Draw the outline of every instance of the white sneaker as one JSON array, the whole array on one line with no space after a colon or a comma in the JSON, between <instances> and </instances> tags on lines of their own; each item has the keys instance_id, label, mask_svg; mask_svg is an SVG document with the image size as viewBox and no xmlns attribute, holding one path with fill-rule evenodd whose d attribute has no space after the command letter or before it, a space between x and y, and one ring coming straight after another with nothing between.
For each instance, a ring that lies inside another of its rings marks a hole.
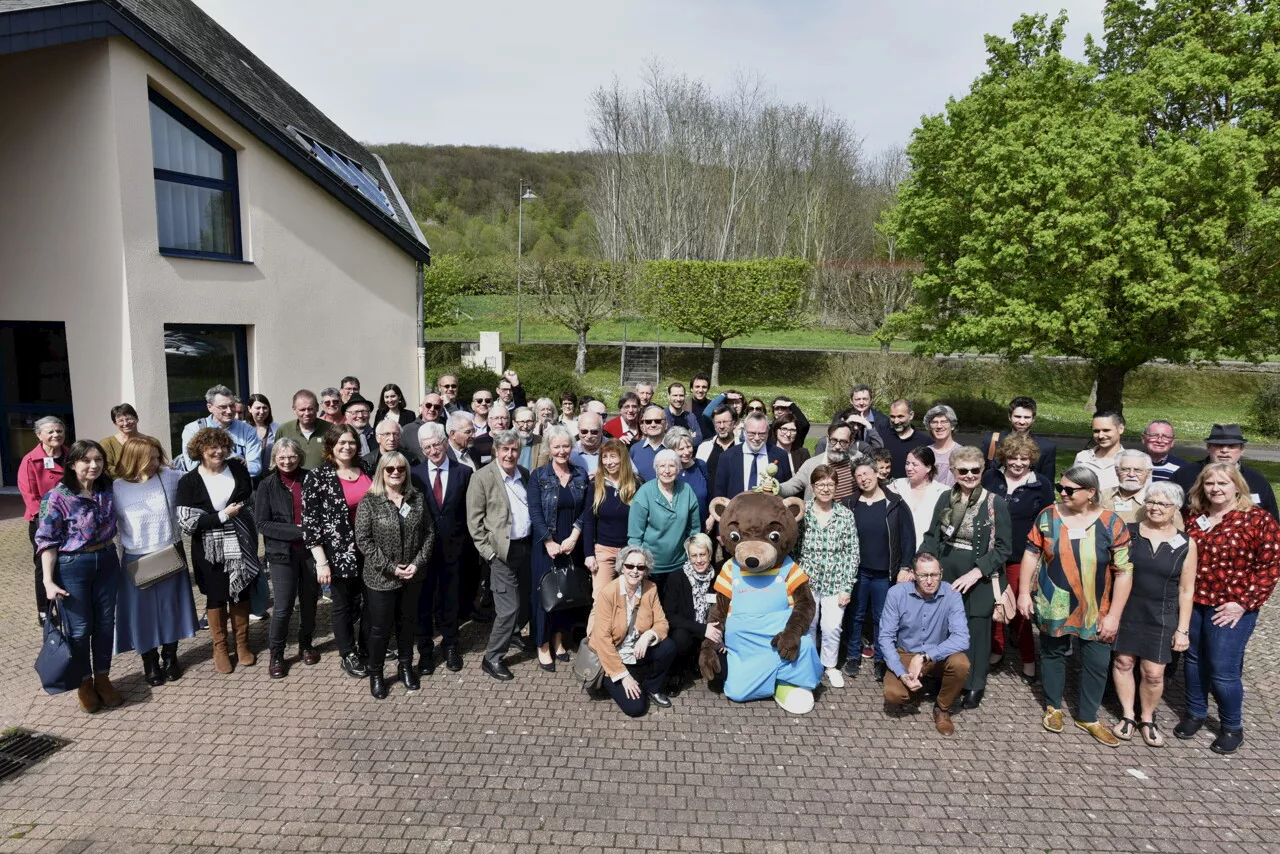
<instances>
[{"instance_id":1,"label":"white sneaker","mask_svg":"<svg viewBox=\"0 0 1280 854\"><path fill-rule=\"evenodd\" d=\"M838 668L828 668L825 672L826 677L829 684L832 688L843 688L845 684L844 676Z\"/></svg>"}]
</instances>

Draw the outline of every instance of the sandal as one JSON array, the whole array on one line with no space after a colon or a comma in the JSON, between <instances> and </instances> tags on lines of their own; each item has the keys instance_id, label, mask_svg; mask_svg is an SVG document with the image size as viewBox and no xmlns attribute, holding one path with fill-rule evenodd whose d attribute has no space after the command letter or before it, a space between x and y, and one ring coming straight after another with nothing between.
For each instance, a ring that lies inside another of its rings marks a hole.
<instances>
[{"instance_id":1,"label":"sandal","mask_svg":"<svg viewBox=\"0 0 1280 854\"><path fill-rule=\"evenodd\" d=\"M1163 747L1165 744L1164 736L1161 734L1155 721L1141 721L1137 725L1144 742L1147 746L1155 748Z\"/></svg>"},{"instance_id":2,"label":"sandal","mask_svg":"<svg viewBox=\"0 0 1280 854\"><path fill-rule=\"evenodd\" d=\"M1131 740L1135 726L1139 725L1132 718L1122 717L1116 725L1112 729L1112 733L1118 738L1124 741Z\"/></svg>"}]
</instances>

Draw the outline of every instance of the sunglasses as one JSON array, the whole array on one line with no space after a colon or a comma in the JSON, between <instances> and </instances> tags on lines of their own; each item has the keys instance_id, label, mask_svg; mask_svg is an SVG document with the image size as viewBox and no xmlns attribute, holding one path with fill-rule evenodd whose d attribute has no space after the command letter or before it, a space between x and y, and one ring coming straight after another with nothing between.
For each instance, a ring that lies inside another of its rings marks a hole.
<instances>
[{"instance_id":1,"label":"sunglasses","mask_svg":"<svg viewBox=\"0 0 1280 854\"><path fill-rule=\"evenodd\" d=\"M1074 496L1076 492L1085 490L1087 488L1076 486L1065 486L1061 484L1055 484L1055 491L1059 494L1069 498Z\"/></svg>"},{"instance_id":2,"label":"sunglasses","mask_svg":"<svg viewBox=\"0 0 1280 854\"><path fill-rule=\"evenodd\" d=\"M598 429L580 429L579 431L580 435L599 435L601 431Z\"/></svg>"},{"instance_id":3,"label":"sunglasses","mask_svg":"<svg viewBox=\"0 0 1280 854\"><path fill-rule=\"evenodd\" d=\"M661 424L665 423L665 419L660 418L658 419L642 419L641 422L643 424Z\"/></svg>"},{"instance_id":4,"label":"sunglasses","mask_svg":"<svg viewBox=\"0 0 1280 854\"><path fill-rule=\"evenodd\" d=\"M455 384L441 384L441 388L454 389L458 388L458 386L455 382Z\"/></svg>"},{"instance_id":5,"label":"sunglasses","mask_svg":"<svg viewBox=\"0 0 1280 854\"><path fill-rule=\"evenodd\" d=\"M967 476L978 475L982 473L982 467L970 468L967 467L963 468L957 467L955 471L957 475L965 475Z\"/></svg>"},{"instance_id":6,"label":"sunglasses","mask_svg":"<svg viewBox=\"0 0 1280 854\"><path fill-rule=\"evenodd\" d=\"M756 412L764 412L764 406L753 405L748 407L749 411Z\"/></svg>"},{"instance_id":7,"label":"sunglasses","mask_svg":"<svg viewBox=\"0 0 1280 854\"><path fill-rule=\"evenodd\" d=\"M628 563L623 565L625 569L638 570L644 571L648 568L646 564L634 564Z\"/></svg>"},{"instance_id":8,"label":"sunglasses","mask_svg":"<svg viewBox=\"0 0 1280 854\"><path fill-rule=\"evenodd\" d=\"M432 403L424 403L421 408L428 409L436 409L440 408L440 404Z\"/></svg>"},{"instance_id":9,"label":"sunglasses","mask_svg":"<svg viewBox=\"0 0 1280 854\"><path fill-rule=\"evenodd\" d=\"M487 404L491 403L493 399L487 397L485 398L473 398L473 404Z\"/></svg>"},{"instance_id":10,"label":"sunglasses","mask_svg":"<svg viewBox=\"0 0 1280 854\"><path fill-rule=\"evenodd\" d=\"M326 400L322 401L322 405L327 408L336 407L340 405L340 401L336 399L331 400Z\"/></svg>"},{"instance_id":11,"label":"sunglasses","mask_svg":"<svg viewBox=\"0 0 1280 854\"><path fill-rule=\"evenodd\" d=\"M406 466L392 465L384 466L384 473L403 473L408 470Z\"/></svg>"}]
</instances>

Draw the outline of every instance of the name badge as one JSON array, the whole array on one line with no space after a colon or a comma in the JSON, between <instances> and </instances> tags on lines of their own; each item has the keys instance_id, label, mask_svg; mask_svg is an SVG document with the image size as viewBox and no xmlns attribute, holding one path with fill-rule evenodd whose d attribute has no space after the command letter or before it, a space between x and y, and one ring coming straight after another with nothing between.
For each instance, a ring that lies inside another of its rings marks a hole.
<instances>
[{"instance_id":1,"label":"name badge","mask_svg":"<svg viewBox=\"0 0 1280 854\"><path fill-rule=\"evenodd\" d=\"M954 526L946 526L943 530L944 536L949 538L953 535L955 530Z\"/></svg>"},{"instance_id":2,"label":"name badge","mask_svg":"<svg viewBox=\"0 0 1280 854\"><path fill-rule=\"evenodd\" d=\"M1206 531L1210 529L1210 523L1208 517L1205 515L1201 515L1195 519L1197 525L1201 530Z\"/></svg>"},{"instance_id":3,"label":"name badge","mask_svg":"<svg viewBox=\"0 0 1280 854\"><path fill-rule=\"evenodd\" d=\"M1117 500L1113 502L1113 509L1116 511L1129 511L1133 509L1133 500Z\"/></svg>"},{"instance_id":4,"label":"name badge","mask_svg":"<svg viewBox=\"0 0 1280 854\"><path fill-rule=\"evenodd\" d=\"M1068 528L1068 535L1070 540L1080 540L1084 539L1086 533L1086 529L1082 529Z\"/></svg>"},{"instance_id":5,"label":"name badge","mask_svg":"<svg viewBox=\"0 0 1280 854\"><path fill-rule=\"evenodd\" d=\"M715 604L717 600L717 594L713 592L709 592L706 594L706 600L708 604Z\"/></svg>"},{"instance_id":6,"label":"name badge","mask_svg":"<svg viewBox=\"0 0 1280 854\"><path fill-rule=\"evenodd\" d=\"M1251 499L1254 504L1261 504L1261 498L1260 494L1256 493L1251 493L1250 496Z\"/></svg>"},{"instance_id":7,"label":"name badge","mask_svg":"<svg viewBox=\"0 0 1280 854\"><path fill-rule=\"evenodd\" d=\"M56 464L54 458L49 457L45 457L43 460L43 466L45 470L50 470L54 469Z\"/></svg>"},{"instance_id":8,"label":"name badge","mask_svg":"<svg viewBox=\"0 0 1280 854\"><path fill-rule=\"evenodd\" d=\"M399 515L404 518L408 518L411 512L411 506L407 503L402 504L399 511Z\"/></svg>"},{"instance_id":9,"label":"name badge","mask_svg":"<svg viewBox=\"0 0 1280 854\"><path fill-rule=\"evenodd\" d=\"M1180 548L1187 542L1185 538L1182 534L1177 534L1168 541L1171 548L1176 549Z\"/></svg>"}]
</instances>

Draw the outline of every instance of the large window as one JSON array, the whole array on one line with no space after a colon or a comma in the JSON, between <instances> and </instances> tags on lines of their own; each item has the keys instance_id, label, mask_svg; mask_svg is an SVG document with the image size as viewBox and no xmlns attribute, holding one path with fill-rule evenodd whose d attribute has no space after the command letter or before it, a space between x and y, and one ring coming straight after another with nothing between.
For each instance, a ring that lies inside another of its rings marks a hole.
<instances>
[{"instance_id":1,"label":"large window","mask_svg":"<svg viewBox=\"0 0 1280 854\"><path fill-rule=\"evenodd\" d=\"M162 253L190 257L240 261L242 257L239 222L239 207L235 153L232 149L161 96L150 91L150 117L153 152L159 247Z\"/></svg>"},{"instance_id":2,"label":"large window","mask_svg":"<svg viewBox=\"0 0 1280 854\"><path fill-rule=\"evenodd\" d=\"M243 400L247 399L249 383L246 330L241 326L164 324L165 359L169 402L171 447L175 456L184 452L180 445L182 430L186 424L208 415L205 397L207 390L216 385L227 385Z\"/></svg>"}]
</instances>

